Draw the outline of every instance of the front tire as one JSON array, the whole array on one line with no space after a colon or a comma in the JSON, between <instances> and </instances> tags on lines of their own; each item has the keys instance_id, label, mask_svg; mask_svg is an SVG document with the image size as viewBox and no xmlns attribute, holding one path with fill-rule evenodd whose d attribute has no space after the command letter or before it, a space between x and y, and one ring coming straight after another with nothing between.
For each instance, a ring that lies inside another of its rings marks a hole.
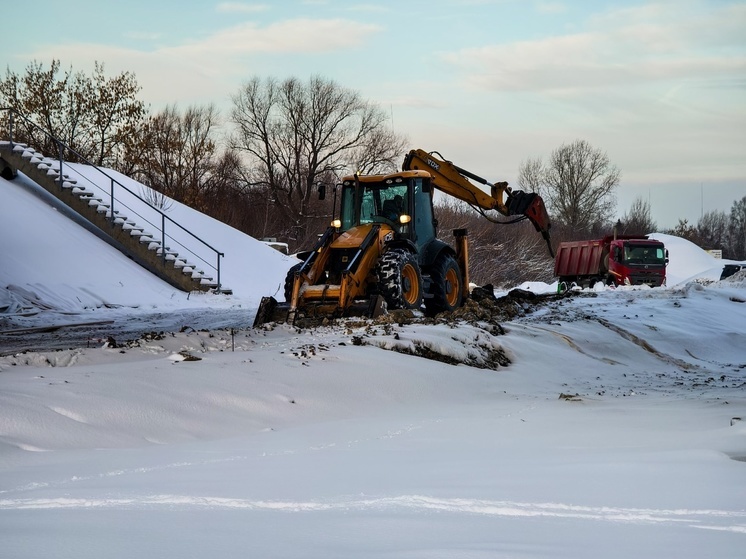
<instances>
[{"instance_id":1,"label":"front tire","mask_svg":"<svg viewBox=\"0 0 746 559\"><path fill-rule=\"evenodd\" d=\"M292 296L293 284L294 284L295 274L302 266L304 262L299 262L291 267L287 273L284 285L284 289L285 301L289 303Z\"/></svg>"},{"instance_id":2,"label":"front tire","mask_svg":"<svg viewBox=\"0 0 746 559\"><path fill-rule=\"evenodd\" d=\"M379 292L386 302L389 309L420 309L423 300L421 271L415 255L405 249L391 249L382 256L378 266L377 272Z\"/></svg>"},{"instance_id":3,"label":"front tire","mask_svg":"<svg viewBox=\"0 0 746 559\"><path fill-rule=\"evenodd\" d=\"M431 273L431 290L432 298L426 299L425 302L428 314L434 315L442 312L451 312L460 307L463 301L463 278L457 261L450 255L446 254L439 257L432 266Z\"/></svg>"}]
</instances>

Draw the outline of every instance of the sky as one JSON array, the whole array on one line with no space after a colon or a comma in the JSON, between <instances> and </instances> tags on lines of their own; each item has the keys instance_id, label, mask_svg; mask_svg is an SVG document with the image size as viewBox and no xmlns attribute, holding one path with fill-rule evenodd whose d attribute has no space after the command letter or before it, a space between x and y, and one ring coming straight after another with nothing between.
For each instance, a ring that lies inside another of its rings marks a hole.
<instances>
[{"instance_id":1,"label":"sky","mask_svg":"<svg viewBox=\"0 0 746 559\"><path fill-rule=\"evenodd\" d=\"M227 330L225 315L251 323L259 298L277 287L289 267L288 258L252 238L176 202L169 211L202 238L225 250L225 282L235 290L232 295L178 293L72 219L23 174L11 181L1 178L0 266L0 540L4 557L80 559L151 557L391 558L458 557L517 559L742 558L746 537L746 355L746 277L717 281L722 264L685 239L658 234L669 249L668 286L602 288L573 297L551 298L542 306L519 300L512 320L482 321L353 320L308 330L282 325ZM31 340L24 328L96 321L139 321L138 336L121 336L105 328L76 344L52 345L69 328L47 331ZM159 335L150 320L153 314L171 317L174 326ZM533 283L520 286L538 293L552 292L552 285ZM451 362L413 356L418 347ZM75 168L106 185L106 178L76 164ZM25 340L25 351L6 351Z\"/></svg>"},{"instance_id":2,"label":"sky","mask_svg":"<svg viewBox=\"0 0 746 559\"><path fill-rule=\"evenodd\" d=\"M4 58L8 69L20 73L33 60L47 64L58 58L64 68L91 72L95 60L104 63L107 75L133 71L142 89L140 96L155 111L173 103L180 107L214 104L226 115L240 86L254 76L275 78L322 76L357 92L388 111L394 131L406 137L414 148L437 151L456 164L493 181L506 180L516 187L519 165L528 158L548 158L552 150L581 138L604 152L623 175L617 194L617 215L621 216L637 197L649 202L659 228L673 227L680 218L695 223L705 211L727 211L746 191L746 2L695 0L648 2L620 1L519 1L505 0L377 2L318 0L266 2L142 1L103 4L93 0L37 1L32 18L24 4L12 3L4 8L5 18L14 23L4 31Z\"/></svg>"}]
</instances>

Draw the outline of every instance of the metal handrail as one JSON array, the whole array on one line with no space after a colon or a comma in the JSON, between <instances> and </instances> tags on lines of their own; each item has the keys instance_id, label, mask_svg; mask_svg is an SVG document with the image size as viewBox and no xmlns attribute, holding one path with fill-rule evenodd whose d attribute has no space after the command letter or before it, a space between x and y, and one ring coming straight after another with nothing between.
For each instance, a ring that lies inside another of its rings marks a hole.
<instances>
[{"instance_id":1,"label":"metal handrail","mask_svg":"<svg viewBox=\"0 0 746 559\"><path fill-rule=\"evenodd\" d=\"M9 116L9 142L12 150L14 145L13 136L14 116L21 118L27 125L43 134L57 146L59 165L59 181L61 187L64 181L63 168L64 149L75 155L82 162L88 165L109 179L111 185L109 193L110 206L108 217L112 223L115 219L114 202L118 202L121 206L132 211L157 230L158 226L152 223L146 218L137 213L114 195L115 185L120 187L160 215L161 219L160 231L161 235L161 254L164 265L166 260L166 237L176 243L205 264L215 270L216 276L217 292L221 289L220 266L220 260L224 254L168 216L164 212L118 181L78 152L57 138L12 107L2 107L0 112L7 112ZM193 251L166 233L166 225L167 221L187 234L215 253L216 257L216 265L212 265ZM103 188L78 173L81 178L85 178L101 191L106 192Z\"/></svg>"}]
</instances>

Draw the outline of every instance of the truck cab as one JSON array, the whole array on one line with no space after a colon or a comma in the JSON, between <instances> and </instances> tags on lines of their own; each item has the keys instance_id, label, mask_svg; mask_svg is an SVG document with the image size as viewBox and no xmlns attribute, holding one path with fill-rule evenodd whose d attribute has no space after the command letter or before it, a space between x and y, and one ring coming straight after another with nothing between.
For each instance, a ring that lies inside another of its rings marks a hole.
<instances>
[{"instance_id":1,"label":"truck cab","mask_svg":"<svg viewBox=\"0 0 746 559\"><path fill-rule=\"evenodd\" d=\"M617 285L648 285L652 287L657 287L665 284L665 268L668 261L666 248L660 241L644 238L637 238L629 239L620 238L610 241L610 252L608 268L609 275Z\"/></svg>"}]
</instances>

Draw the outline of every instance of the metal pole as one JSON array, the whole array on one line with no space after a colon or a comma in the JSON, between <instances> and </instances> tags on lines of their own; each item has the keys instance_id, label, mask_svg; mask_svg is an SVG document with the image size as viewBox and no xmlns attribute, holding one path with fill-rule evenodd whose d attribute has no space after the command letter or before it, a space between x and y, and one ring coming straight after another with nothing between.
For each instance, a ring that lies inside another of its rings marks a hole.
<instances>
[{"instance_id":1,"label":"metal pole","mask_svg":"<svg viewBox=\"0 0 746 559\"><path fill-rule=\"evenodd\" d=\"M110 220L112 227L114 224L115 215L114 208L114 180L115 179L111 178L110 185Z\"/></svg>"},{"instance_id":2,"label":"metal pole","mask_svg":"<svg viewBox=\"0 0 746 559\"><path fill-rule=\"evenodd\" d=\"M218 252L217 255L217 291L220 292L221 288L221 283L220 264L220 259L222 255L223 254Z\"/></svg>"},{"instance_id":3,"label":"metal pole","mask_svg":"<svg viewBox=\"0 0 746 559\"><path fill-rule=\"evenodd\" d=\"M161 213L162 220L161 231L161 250L162 262L165 267L166 260L166 249L165 226L165 214Z\"/></svg>"},{"instance_id":4,"label":"metal pole","mask_svg":"<svg viewBox=\"0 0 746 559\"><path fill-rule=\"evenodd\" d=\"M58 141L57 144L58 144L59 164L59 178L60 188L62 188L63 182L63 159L64 155L62 142Z\"/></svg>"},{"instance_id":5,"label":"metal pole","mask_svg":"<svg viewBox=\"0 0 746 559\"><path fill-rule=\"evenodd\" d=\"M14 111L11 109L9 112L9 127L10 141L10 145L11 151L14 147L13 138L14 116Z\"/></svg>"}]
</instances>

